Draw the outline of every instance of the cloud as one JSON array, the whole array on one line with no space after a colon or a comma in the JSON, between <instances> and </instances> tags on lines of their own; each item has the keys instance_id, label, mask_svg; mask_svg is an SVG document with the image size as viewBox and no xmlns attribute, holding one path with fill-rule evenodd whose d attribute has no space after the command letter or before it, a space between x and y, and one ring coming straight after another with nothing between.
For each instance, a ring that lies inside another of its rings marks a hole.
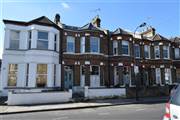
<instances>
[{"instance_id":1,"label":"cloud","mask_svg":"<svg viewBox=\"0 0 180 120\"><path fill-rule=\"evenodd\" d=\"M61 2L62 7L66 9L69 9L70 7L67 3L63 2L62 4Z\"/></svg>"}]
</instances>

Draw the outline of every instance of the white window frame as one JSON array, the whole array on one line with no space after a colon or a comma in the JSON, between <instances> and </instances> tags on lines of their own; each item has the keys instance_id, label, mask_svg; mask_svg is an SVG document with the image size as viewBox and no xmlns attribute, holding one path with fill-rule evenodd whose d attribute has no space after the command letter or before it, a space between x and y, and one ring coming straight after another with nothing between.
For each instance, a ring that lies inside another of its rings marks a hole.
<instances>
[{"instance_id":1,"label":"white window frame","mask_svg":"<svg viewBox=\"0 0 180 120\"><path fill-rule=\"evenodd\" d=\"M163 57L164 59L169 59L170 58L169 55L170 57L169 52L169 46L163 46ZM164 56L164 50L167 50L167 58Z\"/></svg>"},{"instance_id":2,"label":"white window frame","mask_svg":"<svg viewBox=\"0 0 180 120\"><path fill-rule=\"evenodd\" d=\"M122 52L123 57L124 56L130 56L130 50L129 45L129 41L123 40L122 41L122 46L124 45L127 45L128 47L128 54L123 54ZM123 52L123 46L122 48L122 51Z\"/></svg>"},{"instance_id":3,"label":"white window frame","mask_svg":"<svg viewBox=\"0 0 180 120\"><path fill-rule=\"evenodd\" d=\"M42 48L38 48L38 41L40 41L47 42L48 44L47 43L47 48L44 50L48 50L49 46L49 33L48 31L39 30L37 33L37 49L42 49ZM48 38L46 39L39 39L38 36L39 32L43 32L48 34ZM45 48L43 48L43 49L44 49Z\"/></svg>"},{"instance_id":4,"label":"white window frame","mask_svg":"<svg viewBox=\"0 0 180 120\"><path fill-rule=\"evenodd\" d=\"M67 36L66 41L67 42L66 45L66 52L69 53L75 53L75 37L71 36ZM68 51L68 42L72 42L73 44L73 51ZM68 38L69 38L69 39L68 40Z\"/></svg>"},{"instance_id":5,"label":"white window frame","mask_svg":"<svg viewBox=\"0 0 180 120\"><path fill-rule=\"evenodd\" d=\"M91 36L90 39L90 53L100 53L100 38L98 37ZM96 43L98 43L97 47L98 45L98 51L96 52L92 52L91 49L91 41L96 39L92 39L93 38L98 38L96 40L99 41Z\"/></svg>"},{"instance_id":6,"label":"white window frame","mask_svg":"<svg viewBox=\"0 0 180 120\"><path fill-rule=\"evenodd\" d=\"M148 45L144 45L144 55L145 59L150 59L150 46ZM145 55L146 49L147 47L148 57L145 56Z\"/></svg>"},{"instance_id":7,"label":"white window frame","mask_svg":"<svg viewBox=\"0 0 180 120\"><path fill-rule=\"evenodd\" d=\"M85 51L86 46L85 48L86 44L85 45L86 42L85 37L84 36L80 38L80 51L81 53L85 53L86 49Z\"/></svg>"},{"instance_id":8,"label":"white window frame","mask_svg":"<svg viewBox=\"0 0 180 120\"><path fill-rule=\"evenodd\" d=\"M114 56L118 55L118 42L119 41L115 40L113 42L113 55L116 55ZM115 50L116 48L116 52L115 54Z\"/></svg>"},{"instance_id":9,"label":"white window frame","mask_svg":"<svg viewBox=\"0 0 180 120\"><path fill-rule=\"evenodd\" d=\"M17 30L10 30L10 39L9 48L12 49L19 49L20 47L20 35L21 31ZM11 41L18 41L18 48L15 48L11 47ZM12 38L12 32L18 33L18 39Z\"/></svg>"}]
</instances>

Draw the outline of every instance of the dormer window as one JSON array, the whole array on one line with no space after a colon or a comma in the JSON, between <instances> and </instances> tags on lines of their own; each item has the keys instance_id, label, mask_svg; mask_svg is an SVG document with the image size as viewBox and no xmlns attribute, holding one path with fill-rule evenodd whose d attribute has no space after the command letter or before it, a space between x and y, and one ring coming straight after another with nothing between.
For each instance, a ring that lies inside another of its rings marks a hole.
<instances>
[{"instance_id":1,"label":"dormer window","mask_svg":"<svg viewBox=\"0 0 180 120\"><path fill-rule=\"evenodd\" d=\"M20 31L12 30L10 32L10 49L19 49L20 33Z\"/></svg>"},{"instance_id":2,"label":"dormer window","mask_svg":"<svg viewBox=\"0 0 180 120\"><path fill-rule=\"evenodd\" d=\"M39 31L38 34L37 47L37 49L48 49L48 32Z\"/></svg>"}]
</instances>

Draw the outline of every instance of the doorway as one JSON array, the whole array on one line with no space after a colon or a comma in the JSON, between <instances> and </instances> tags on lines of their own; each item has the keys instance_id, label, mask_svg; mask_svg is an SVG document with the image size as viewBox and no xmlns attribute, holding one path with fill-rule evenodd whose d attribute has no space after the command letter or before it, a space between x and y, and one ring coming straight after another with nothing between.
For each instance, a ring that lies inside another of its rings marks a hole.
<instances>
[{"instance_id":1,"label":"doorway","mask_svg":"<svg viewBox=\"0 0 180 120\"><path fill-rule=\"evenodd\" d=\"M73 75L73 67L71 66L65 66L64 69L64 88L67 89L72 89L73 83L73 78L74 80Z\"/></svg>"}]
</instances>

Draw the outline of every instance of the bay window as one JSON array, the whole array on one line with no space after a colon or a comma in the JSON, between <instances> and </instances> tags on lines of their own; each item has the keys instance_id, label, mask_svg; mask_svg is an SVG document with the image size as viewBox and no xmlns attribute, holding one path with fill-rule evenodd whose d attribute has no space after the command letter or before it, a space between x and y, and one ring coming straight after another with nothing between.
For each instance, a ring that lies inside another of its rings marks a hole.
<instances>
[{"instance_id":1,"label":"bay window","mask_svg":"<svg viewBox=\"0 0 180 120\"><path fill-rule=\"evenodd\" d=\"M129 42L127 41L122 41L122 54L125 55L129 55Z\"/></svg>"},{"instance_id":2,"label":"bay window","mask_svg":"<svg viewBox=\"0 0 180 120\"><path fill-rule=\"evenodd\" d=\"M145 45L144 48L144 57L148 59L150 58L150 46L149 45Z\"/></svg>"},{"instance_id":3,"label":"bay window","mask_svg":"<svg viewBox=\"0 0 180 120\"><path fill-rule=\"evenodd\" d=\"M47 83L47 64L37 64L37 70L36 77L36 81L37 87L45 87Z\"/></svg>"},{"instance_id":4,"label":"bay window","mask_svg":"<svg viewBox=\"0 0 180 120\"><path fill-rule=\"evenodd\" d=\"M169 46L163 46L163 57L164 59L168 59L169 57Z\"/></svg>"},{"instance_id":5,"label":"bay window","mask_svg":"<svg viewBox=\"0 0 180 120\"><path fill-rule=\"evenodd\" d=\"M155 59L159 59L160 57L160 50L159 46L155 46L154 48L155 54Z\"/></svg>"},{"instance_id":6,"label":"bay window","mask_svg":"<svg viewBox=\"0 0 180 120\"><path fill-rule=\"evenodd\" d=\"M13 49L19 49L19 45L20 41L19 43L20 39L20 31L12 30L10 32L10 48Z\"/></svg>"},{"instance_id":7,"label":"bay window","mask_svg":"<svg viewBox=\"0 0 180 120\"><path fill-rule=\"evenodd\" d=\"M74 53L75 51L75 38L71 36L67 36L67 43L66 50L67 52L71 52Z\"/></svg>"},{"instance_id":8,"label":"bay window","mask_svg":"<svg viewBox=\"0 0 180 120\"><path fill-rule=\"evenodd\" d=\"M38 49L46 49L47 51L48 47L48 32L44 32L40 31L38 33L37 48Z\"/></svg>"},{"instance_id":9,"label":"bay window","mask_svg":"<svg viewBox=\"0 0 180 120\"><path fill-rule=\"evenodd\" d=\"M80 42L80 51L81 53L85 53L85 37L81 37Z\"/></svg>"},{"instance_id":10,"label":"bay window","mask_svg":"<svg viewBox=\"0 0 180 120\"><path fill-rule=\"evenodd\" d=\"M17 82L17 76L18 68L18 64L9 64L9 68L8 77L8 86L16 86Z\"/></svg>"},{"instance_id":11,"label":"bay window","mask_svg":"<svg viewBox=\"0 0 180 120\"><path fill-rule=\"evenodd\" d=\"M114 55L118 55L118 41L114 40L116 41L113 41L113 53Z\"/></svg>"},{"instance_id":12,"label":"bay window","mask_svg":"<svg viewBox=\"0 0 180 120\"><path fill-rule=\"evenodd\" d=\"M136 58L140 58L140 46L137 44L135 44L134 47L134 55Z\"/></svg>"},{"instance_id":13,"label":"bay window","mask_svg":"<svg viewBox=\"0 0 180 120\"><path fill-rule=\"evenodd\" d=\"M100 39L97 37L90 37L90 52L93 53L99 53L100 51L100 43L99 45Z\"/></svg>"}]
</instances>

